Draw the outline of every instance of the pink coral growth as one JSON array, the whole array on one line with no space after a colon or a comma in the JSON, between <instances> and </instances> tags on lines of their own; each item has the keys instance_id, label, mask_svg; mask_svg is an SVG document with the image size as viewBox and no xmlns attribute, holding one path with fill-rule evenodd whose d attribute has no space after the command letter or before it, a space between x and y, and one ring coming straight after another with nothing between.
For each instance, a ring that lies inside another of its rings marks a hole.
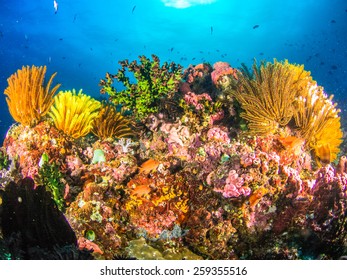
<instances>
[{"instance_id":1,"label":"pink coral growth","mask_svg":"<svg viewBox=\"0 0 347 280\"><path fill-rule=\"evenodd\" d=\"M187 83L192 84L195 80L199 78L203 78L206 75L212 70L210 65L205 63L202 63L195 66L190 65L185 71L183 76L185 79Z\"/></svg>"},{"instance_id":2,"label":"pink coral growth","mask_svg":"<svg viewBox=\"0 0 347 280\"><path fill-rule=\"evenodd\" d=\"M223 196L227 198L243 196L247 196L250 194L251 190L248 186L243 186L244 180L244 179L237 174L236 170L231 170L228 175L227 180L226 178L226 183L223 189L221 189L215 188L214 191L219 192L221 192Z\"/></svg>"},{"instance_id":3,"label":"pink coral growth","mask_svg":"<svg viewBox=\"0 0 347 280\"><path fill-rule=\"evenodd\" d=\"M193 92L189 92L185 94L184 99L187 104L190 105L194 106L196 109L196 110L200 110L204 109L204 105L199 102L202 101L212 101L212 99L209 94L205 93L201 94L198 94L198 95Z\"/></svg>"},{"instance_id":4,"label":"pink coral growth","mask_svg":"<svg viewBox=\"0 0 347 280\"><path fill-rule=\"evenodd\" d=\"M230 143L230 139L227 132L223 131L220 127L213 127L207 131L207 137L209 141L213 140L221 142L228 144Z\"/></svg>"},{"instance_id":5,"label":"pink coral growth","mask_svg":"<svg viewBox=\"0 0 347 280\"><path fill-rule=\"evenodd\" d=\"M211 76L212 80L215 85L219 85L218 84L222 78L223 77L229 75L233 75L236 79L236 70L231 67L230 66L228 63L224 62L216 62L213 66L214 70L211 74Z\"/></svg>"}]
</instances>

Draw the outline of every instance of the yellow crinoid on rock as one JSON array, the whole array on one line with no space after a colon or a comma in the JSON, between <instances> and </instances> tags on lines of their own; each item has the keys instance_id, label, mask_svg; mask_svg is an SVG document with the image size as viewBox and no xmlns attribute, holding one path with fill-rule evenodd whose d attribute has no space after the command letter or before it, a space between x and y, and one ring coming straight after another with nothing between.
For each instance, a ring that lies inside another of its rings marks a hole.
<instances>
[{"instance_id":1,"label":"yellow crinoid on rock","mask_svg":"<svg viewBox=\"0 0 347 280\"><path fill-rule=\"evenodd\" d=\"M62 131L67 135L76 139L86 135L90 132L93 126L93 123L99 112L98 111L101 106L100 102L82 93L82 88L77 94L74 88L72 91L61 91L56 95L54 99L54 103L50 110L49 115L53 120L54 124L58 129Z\"/></svg>"},{"instance_id":2,"label":"yellow crinoid on rock","mask_svg":"<svg viewBox=\"0 0 347 280\"><path fill-rule=\"evenodd\" d=\"M304 65L289 64L287 60L281 62L275 61L272 63L261 63L259 67L255 62L251 72L243 64L243 69L238 73L238 78L230 91L231 96L237 100L243 110L240 116L248 122L249 134L254 135L263 135L276 134L281 136L285 128L288 126L295 136L305 139L307 148L313 151L319 165L329 163L335 160L339 151L339 147L342 141L342 133L340 121L338 114L340 111L336 109L336 105L332 101L333 96L328 97L324 92L323 88L318 85L312 78L309 72L304 70Z\"/></svg>"},{"instance_id":3,"label":"yellow crinoid on rock","mask_svg":"<svg viewBox=\"0 0 347 280\"><path fill-rule=\"evenodd\" d=\"M36 67L23 66L22 68L8 78L8 86L3 93L8 96L6 98L10 113L14 119L16 121L26 126L35 126L49 110L53 102L53 96L60 86L60 84L55 85L52 89L50 89L55 73L50 77L46 85L44 87L44 79L46 71L46 66Z\"/></svg>"},{"instance_id":4,"label":"yellow crinoid on rock","mask_svg":"<svg viewBox=\"0 0 347 280\"><path fill-rule=\"evenodd\" d=\"M100 139L104 140L110 138L122 138L134 136L130 126L130 120L121 114L123 112L118 112L113 104L103 104L96 118L92 129L92 133L96 135Z\"/></svg>"},{"instance_id":5,"label":"yellow crinoid on rock","mask_svg":"<svg viewBox=\"0 0 347 280\"><path fill-rule=\"evenodd\" d=\"M313 150L319 165L323 164L323 165L335 160L339 151L339 147L342 142L343 134L341 128L340 118L337 114L341 111L335 108L337 104L332 102L333 94L329 97L325 94L323 88L315 83L311 83L304 94L296 98L294 104L297 109L296 110L294 116L298 134L306 140L311 150Z\"/></svg>"},{"instance_id":6,"label":"yellow crinoid on rock","mask_svg":"<svg viewBox=\"0 0 347 280\"><path fill-rule=\"evenodd\" d=\"M261 63L259 67L255 62L252 68L252 72L244 65L238 75L237 83L232 88L230 93L240 104L243 110L241 117L248 121L249 133L255 135L266 135L270 133L278 133L280 129L287 125L292 118L295 110L293 102L295 97L305 90L308 82L312 80L310 76L310 72L305 71L302 66L289 64L287 60L282 63L275 60L274 63Z\"/></svg>"}]
</instances>

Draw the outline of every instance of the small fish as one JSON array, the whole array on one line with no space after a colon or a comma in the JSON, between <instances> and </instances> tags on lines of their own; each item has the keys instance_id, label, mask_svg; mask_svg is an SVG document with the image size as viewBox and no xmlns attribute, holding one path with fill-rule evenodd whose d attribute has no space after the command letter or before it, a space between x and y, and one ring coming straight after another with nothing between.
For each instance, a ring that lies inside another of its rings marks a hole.
<instances>
[{"instance_id":1,"label":"small fish","mask_svg":"<svg viewBox=\"0 0 347 280\"><path fill-rule=\"evenodd\" d=\"M150 185L136 185L131 191L131 195L139 197L144 197L148 196L148 194L152 191L150 187L148 186Z\"/></svg>"},{"instance_id":2,"label":"small fish","mask_svg":"<svg viewBox=\"0 0 347 280\"><path fill-rule=\"evenodd\" d=\"M49 65L51 62L51 57L49 56L48 61Z\"/></svg>"},{"instance_id":3,"label":"small fish","mask_svg":"<svg viewBox=\"0 0 347 280\"><path fill-rule=\"evenodd\" d=\"M335 20L331 20L331 23L336 23L336 21Z\"/></svg>"},{"instance_id":4,"label":"small fish","mask_svg":"<svg viewBox=\"0 0 347 280\"><path fill-rule=\"evenodd\" d=\"M335 65L333 65L332 64L331 69L336 70L339 68Z\"/></svg>"},{"instance_id":5,"label":"small fish","mask_svg":"<svg viewBox=\"0 0 347 280\"><path fill-rule=\"evenodd\" d=\"M55 14L57 14L58 10L58 2L55 0L53 2Z\"/></svg>"},{"instance_id":6,"label":"small fish","mask_svg":"<svg viewBox=\"0 0 347 280\"><path fill-rule=\"evenodd\" d=\"M259 28L261 26L259 25L255 25L254 24L253 29Z\"/></svg>"},{"instance_id":7,"label":"small fish","mask_svg":"<svg viewBox=\"0 0 347 280\"><path fill-rule=\"evenodd\" d=\"M132 9L132 12L133 14L136 7L136 4Z\"/></svg>"},{"instance_id":8,"label":"small fish","mask_svg":"<svg viewBox=\"0 0 347 280\"><path fill-rule=\"evenodd\" d=\"M303 145L305 144L305 140L302 138L297 137L293 136L288 136L286 137L279 137L278 139L285 149L289 150L297 156L301 153Z\"/></svg>"},{"instance_id":9,"label":"small fish","mask_svg":"<svg viewBox=\"0 0 347 280\"><path fill-rule=\"evenodd\" d=\"M319 167L325 166L331 162L332 160L332 153L329 144L324 144L314 148L315 155L316 159L316 163L317 163Z\"/></svg>"},{"instance_id":10,"label":"small fish","mask_svg":"<svg viewBox=\"0 0 347 280\"><path fill-rule=\"evenodd\" d=\"M170 50L171 53L174 49L173 46Z\"/></svg>"},{"instance_id":11,"label":"small fish","mask_svg":"<svg viewBox=\"0 0 347 280\"><path fill-rule=\"evenodd\" d=\"M64 38L59 38L59 41L62 41L63 39Z\"/></svg>"},{"instance_id":12,"label":"small fish","mask_svg":"<svg viewBox=\"0 0 347 280\"><path fill-rule=\"evenodd\" d=\"M258 188L260 189L255 190L253 194L249 197L249 202L250 208L254 211L256 206L260 201L264 195L265 195L269 192L266 188L262 187Z\"/></svg>"},{"instance_id":13,"label":"small fish","mask_svg":"<svg viewBox=\"0 0 347 280\"><path fill-rule=\"evenodd\" d=\"M75 22L77 18L77 14L75 14L73 20L73 24Z\"/></svg>"},{"instance_id":14,"label":"small fish","mask_svg":"<svg viewBox=\"0 0 347 280\"><path fill-rule=\"evenodd\" d=\"M149 159L141 165L139 169L139 173L149 174L150 172L155 171L158 167L160 163L160 162L153 159Z\"/></svg>"},{"instance_id":15,"label":"small fish","mask_svg":"<svg viewBox=\"0 0 347 280\"><path fill-rule=\"evenodd\" d=\"M213 33L213 26L211 26L210 30L211 32L211 36Z\"/></svg>"}]
</instances>

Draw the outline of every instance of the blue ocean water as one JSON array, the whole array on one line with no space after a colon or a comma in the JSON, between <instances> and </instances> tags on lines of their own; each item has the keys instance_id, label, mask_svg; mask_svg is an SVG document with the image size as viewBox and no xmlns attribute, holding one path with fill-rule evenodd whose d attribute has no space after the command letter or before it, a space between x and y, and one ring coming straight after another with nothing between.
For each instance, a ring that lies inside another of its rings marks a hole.
<instances>
[{"instance_id":1,"label":"blue ocean water","mask_svg":"<svg viewBox=\"0 0 347 280\"><path fill-rule=\"evenodd\" d=\"M24 65L47 65L48 75L58 71L55 81L62 84L61 90L77 88L94 97L99 98L99 80L104 77L106 72L115 73L118 66L118 61L126 59L133 60L142 55L157 54L161 61L173 61L186 67L190 64L223 61L229 62L233 67L239 67L243 62L250 66L254 59L272 61L274 57L279 60L287 59L292 63L304 64L318 84L324 86L328 94L334 94L345 121L347 104L347 4L346 0L212 0L100 0L96 1L68 0L56 0L59 9L54 9L53 0L0 0L0 109L0 137L3 138L9 126L14 122L8 112L3 92L7 86L7 78Z\"/></svg>"}]
</instances>

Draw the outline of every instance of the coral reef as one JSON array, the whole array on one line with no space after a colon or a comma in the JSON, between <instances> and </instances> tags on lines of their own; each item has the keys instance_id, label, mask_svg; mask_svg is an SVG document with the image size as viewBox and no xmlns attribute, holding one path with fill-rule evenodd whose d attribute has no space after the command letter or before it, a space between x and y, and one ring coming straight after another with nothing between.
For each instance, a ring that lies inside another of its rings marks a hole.
<instances>
[{"instance_id":1,"label":"coral reef","mask_svg":"<svg viewBox=\"0 0 347 280\"><path fill-rule=\"evenodd\" d=\"M191 65L182 73L180 67L173 64L160 66L158 57L152 56L153 60L140 56L140 63L124 61L117 75L106 74L106 80L101 81L102 91L110 93L114 103L122 103L118 106L93 100L79 92L61 92L56 97L50 112L52 120L47 119L30 126L16 124L9 129L0 152L0 218L2 222L0 240L0 258L21 258L167 259L337 259L347 254L347 159L340 151L342 136L338 107L302 66L281 62L254 64L252 72L245 67L237 70L225 62ZM17 218L12 217L13 202L19 193L24 202ZM9 247L13 232L23 234L19 247ZM20 221L27 209L29 219L35 218L47 227ZM124 91L116 91L112 86L114 78L125 85ZM134 74L138 84L132 84L126 75L126 69ZM37 245L41 249L34 252L24 247L23 243ZM63 222L58 232L52 231L59 222ZM10 219L16 222L9 227Z\"/></svg>"},{"instance_id":2,"label":"coral reef","mask_svg":"<svg viewBox=\"0 0 347 280\"><path fill-rule=\"evenodd\" d=\"M43 84L46 71L46 66L40 67L33 66L31 67L27 66L22 68L8 78L8 86L5 90L6 99L9 110L14 120L24 125L33 126L38 123L41 119L49 110L53 102L53 96L60 86L60 84L55 85L51 90L50 88L53 80L56 75L56 72L52 75L45 86Z\"/></svg>"}]
</instances>

